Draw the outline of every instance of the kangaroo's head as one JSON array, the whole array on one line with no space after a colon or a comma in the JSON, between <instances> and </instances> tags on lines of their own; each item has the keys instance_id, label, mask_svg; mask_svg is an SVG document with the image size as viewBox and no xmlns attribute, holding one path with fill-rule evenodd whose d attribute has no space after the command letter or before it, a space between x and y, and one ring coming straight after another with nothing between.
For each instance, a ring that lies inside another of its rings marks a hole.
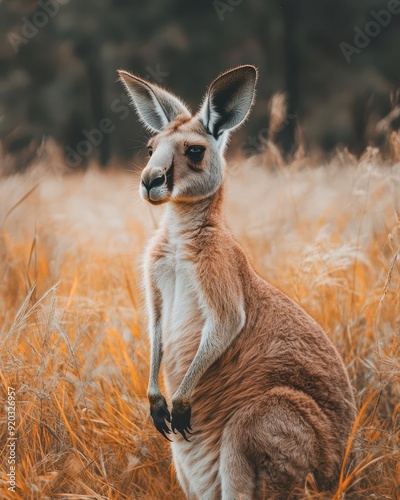
<instances>
[{"instance_id":1,"label":"kangaroo's head","mask_svg":"<svg viewBox=\"0 0 400 500\"><path fill-rule=\"evenodd\" d=\"M169 92L162 88L124 71L120 71L119 74L132 100L140 120L154 134L148 144L149 160L141 175L140 193L143 198L153 204L160 204L168 201L189 202L208 197L217 191L223 180L225 165L223 155L230 132L240 126L247 117L254 99L257 76L257 69L249 64L228 71L214 80L209 87L199 111L193 115L182 101Z\"/></svg>"}]
</instances>

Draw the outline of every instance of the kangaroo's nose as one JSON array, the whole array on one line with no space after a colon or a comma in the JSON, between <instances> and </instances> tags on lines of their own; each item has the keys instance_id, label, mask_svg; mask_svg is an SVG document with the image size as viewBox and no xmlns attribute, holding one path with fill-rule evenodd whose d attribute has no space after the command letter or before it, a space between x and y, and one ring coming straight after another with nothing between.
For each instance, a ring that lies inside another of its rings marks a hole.
<instances>
[{"instance_id":1,"label":"kangaroo's nose","mask_svg":"<svg viewBox=\"0 0 400 500\"><path fill-rule=\"evenodd\" d=\"M166 180L166 178L165 174L163 174L155 177L148 179L150 178L145 179L143 176L141 180L142 184L147 190L149 192L152 188L160 186L164 184Z\"/></svg>"}]
</instances>

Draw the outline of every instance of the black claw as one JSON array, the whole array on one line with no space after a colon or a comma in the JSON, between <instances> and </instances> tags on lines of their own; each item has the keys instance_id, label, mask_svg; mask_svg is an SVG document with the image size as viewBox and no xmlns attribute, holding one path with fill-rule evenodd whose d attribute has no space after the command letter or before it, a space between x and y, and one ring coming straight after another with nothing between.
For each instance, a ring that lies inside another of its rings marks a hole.
<instances>
[{"instance_id":1,"label":"black claw","mask_svg":"<svg viewBox=\"0 0 400 500\"><path fill-rule=\"evenodd\" d=\"M192 430L190 423L191 417L191 410L190 406L186 407L175 405L172 411L172 417L171 428L174 433L179 432L187 442L191 442L185 434L192 434L191 430Z\"/></svg>"},{"instance_id":2,"label":"black claw","mask_svg":"<svg viewBox=\"0 0 400 500\"><path fill-rule=\"evenodd\" d=\"M166 422L171 422L171 416L165 400L162 396L155 399L150 400L150 411L154 424L156 428L162 435L165 438L169 441L171 441L166 434L170 434L171 431Z\"/></svg>"},{"instance_id":3,"label":"black claw","mask_svg":"<svg viewBox=\"0 0 400 500\"><path fill-rule=\"evenodd\" d=\"M172 440L168 438L168 437L163 429L159 430L158 428L159 431L165 439L166 439L170 442L172 442Z\"/></svg>"},{"instance_id":4,"label":"black claw","mask_svg":"<svg viewBox=\"0 0 400 500\"><path fill-rule=\"evenodd\" d=\"M163 425L155 425L155 426L159 433L169 441L171 441L167 436L166 434L170 434L171 432L167 425L165 424Z\"/></svg>"},{"instance_id":5,"label":"black claw","mask_svg":"<svg viewBox=\"0 0 400 500\"><path fill-rule=\"evenodd\" d=\"M187 437L185 433L185 430L180 431L181 434L185 440L185 441L190 442L190 441Z\"/></svg>"}]
</instances>

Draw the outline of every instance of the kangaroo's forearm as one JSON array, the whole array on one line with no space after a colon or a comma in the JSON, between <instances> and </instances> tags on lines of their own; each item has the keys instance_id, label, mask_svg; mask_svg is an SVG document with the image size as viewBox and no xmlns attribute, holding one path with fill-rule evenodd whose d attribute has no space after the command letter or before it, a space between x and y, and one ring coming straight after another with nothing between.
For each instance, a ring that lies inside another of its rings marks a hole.
<instances>
[{"instance_id":1,"label":"kangaroo's forearm","mask_svg":"<svg viewBox=\"0 0 400 500\"><path fill-rule=\"evenodd\" d=\"M149 399L160 396L161 394L159 387L158 380L163 351L162 346L161 310L161 299L159 291L156 286L148 265L145 269L145 277L147 285L146 294L146 300L149 317L150 356L150 370L148 388L148 395Z\"/></svg>"},{"instance_id":2,"label":"kangaroo's forearm","mask_svg":"<svg viewBox=\"0 0 400 500\"><path fill-rule=\"evenodd\" d=\"M171 400L174 402L181 402L189 403L192 394L200 379L208 369L228 348L243 328L245 321L245 314L238 308L237 313L223 321L216 322L212 320L208 320L204 327L199 347L195 356L178 389Z\"/></svg>"},{"instance_id":3,"label":"kangaroo's forearm","mask_svg":"<svg viewBox=\"0 0 400 500\"><path fill-rule=\"evenodd\" d=\"M163 352L162 351L161 329L160 324L150 326L150 341L151 345L150 356L150 370L148 388L148 398L161 395L158 381Z\"/></svg>"}]
</instances>

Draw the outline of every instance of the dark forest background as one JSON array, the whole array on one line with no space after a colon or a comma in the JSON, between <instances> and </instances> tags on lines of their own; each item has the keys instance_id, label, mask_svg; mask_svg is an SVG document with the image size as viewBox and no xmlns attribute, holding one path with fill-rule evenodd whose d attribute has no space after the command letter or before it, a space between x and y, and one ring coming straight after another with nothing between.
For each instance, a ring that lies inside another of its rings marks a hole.
<instances>
[{"instance_id":1,"label":"dark forest background","mask_svg":"<svg viewBox=\"0 0 400 500\"><path fill-rule=\"evenodd\" d=\"M305 146L328 153L339 146L346 146L357 155L369 144L379 145L384 140L384 130L376 125L397 107L395 92L400 85L400 2L396 0L213 0L207 1L165 0L157 2L149 0L2 0L0 4L0 139L4 154L24 158L20 166L27 164L44 138L52 138L60 144L71 166L83 166L94 157L106 166L113 158L126 160L137 155L145 140L145 134L128 105L115 71L121 67L171 89L196 109L208 83L222 71L240 64L249 63L256 65L260 71L257 102L249 122L235 137L236 144L247 154L256 153L259 139L268 127L270 98L276 92L286 92L288 100L287 116L276 137L283 152L290 153L295 145L296 127L300 126ZM396 128L398 119L395 111L387 126Z\"/></svg>"}]
</instances>

